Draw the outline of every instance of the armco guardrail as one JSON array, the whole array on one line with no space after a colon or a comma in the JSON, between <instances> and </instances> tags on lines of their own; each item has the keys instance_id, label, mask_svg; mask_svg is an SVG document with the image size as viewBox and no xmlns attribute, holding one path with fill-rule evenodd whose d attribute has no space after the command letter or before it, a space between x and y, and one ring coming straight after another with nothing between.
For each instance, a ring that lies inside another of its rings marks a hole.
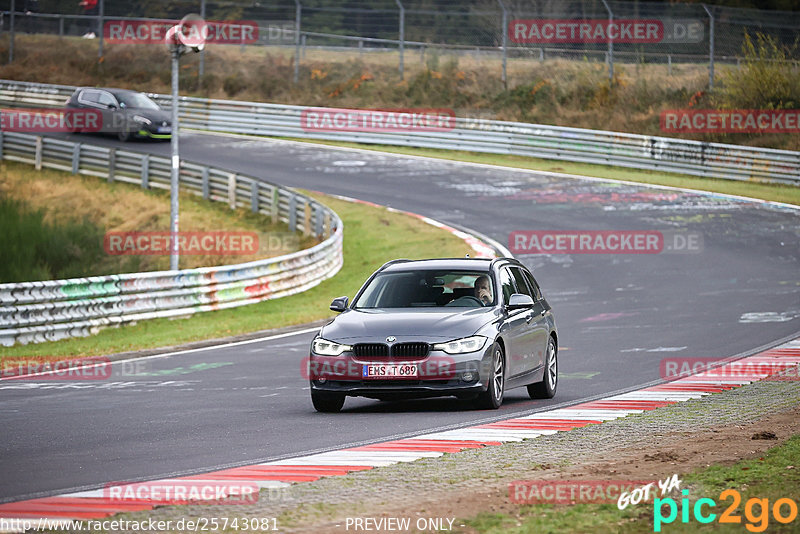
<instances>
[{"instance_id":1,"label":"armco guardrail","mask_svg":"<svg viewBox=\"0 0 800 534\"><path fill-rule=\"evenodd\" d=\"M186 97L181 97L179 106L182 126L205 131L321 139L517 155L681 173L712 178L779 182L800 185L800 152L779 150L614 132L500 121L463 118L456 119L454 129L446 131L432 131L372 132L304 130L301 124L301 114L307 107ZM0 106L62 105L75 87L0 80ZM164 108L171 109L171 98L165 95L152 95Z\"/></svg>"},{"instance_id":2,"label":"armco guardrail","mask_svg":"<svg viewBox=\"0 0 800 534\"><path fill-rule=\"evenodd\" d=\"M24 283L0 284L0 344L31 343L88 335L102 327L151 318L181 316L244 305L301 292L334 275L341 268L343 224L336 213L305 195L260 180L204 165L181 162L180 187L209 199L228 203L232 207L244 207L288 224L290 229L324 238L318 245L295 253L242 264L205 268L127 274ZM46 167L140 185L144 188L170 189L170 158L17 133L0 132L0 159L30 163L38 169Z\"/></svg>"}]
</instances>

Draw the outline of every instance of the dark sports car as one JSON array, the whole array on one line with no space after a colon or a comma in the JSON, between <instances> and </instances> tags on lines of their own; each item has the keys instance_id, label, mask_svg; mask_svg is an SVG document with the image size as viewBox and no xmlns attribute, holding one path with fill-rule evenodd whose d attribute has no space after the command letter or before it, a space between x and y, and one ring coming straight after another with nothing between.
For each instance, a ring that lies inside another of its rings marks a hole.
<instances>
[{"instance_id":1,"label":"dark sports car","mask_svg":"<svg viewBox=\"0 0 800 534\"><path fill-rule=\"evenodd\" d=\"M464 259L396 260L386 263L369 278L349 305L347 296L334 299L330 307L341 314L322 328L311 344L308 371L313 405L320 412L338 412L343 406L346 396L360 396L384 400L441 396L452 396L472 400L478 407L496 409L502 404L505 390L526 385L531 398L551 398L556 392L558 372L557 356L558 335L551 308L529 270L514 258Z\"/></svg>"},{"instance_id":2,"label":"dark sports car","mask_svg":"<svg viewBox=\"0 0 800 534\"><path fill-rule=\"evenodd\" d=\"M171 117L169 113L161 109L158 104L143 93L124 89L106 88L85 88L77 88L66 104L67 108L99 110L102 115L103 125L99 132L115 134L121 141L126 141L134 137L158 139L170 139L172 131Z\"/></svg>"}]
</instances>

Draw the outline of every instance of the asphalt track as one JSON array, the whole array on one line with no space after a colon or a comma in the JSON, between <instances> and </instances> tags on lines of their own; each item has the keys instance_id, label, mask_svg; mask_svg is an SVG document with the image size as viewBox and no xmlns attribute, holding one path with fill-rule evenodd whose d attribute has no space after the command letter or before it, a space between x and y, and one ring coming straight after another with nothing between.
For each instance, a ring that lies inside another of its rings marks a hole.
<instances>
[{"instance_id":1,"label":"asphalt track","mask_svg":"<svg viewBox=\"0 0 800 534\"><path fill-rule=\"evenodd\" d=\"M144 480L282 458L396 436L419 434L446 426L468 426L480 419L538 410L658 380L661 360L678 357L725 357L744 353L796 334L800 328L800 212L716 196L597 181L567 179L542 174L269 140L189 134L181 137L182 158L212 164L285 185L350 196L414 212L474 229L506 244L513 230L640 230L687 231L702 235L702 248L689 252L668 251L658 254L588 254L519 256L533 270L555 310L560 332L561 380L556 398L549 401L528 400L524 389L509 391L499 412L474 411L454 399L382 403L365 399L348 399L341 415L318 414L312 408L301 368L312 333L115 364L112 379L80 382L36 381L0 381L0 502L102 486L106 482ZM169 144L133 143L131 149L168 155ZM80 138L88 143L120 146L115 140L99 137Z\"/></svg>"}]
</instances>

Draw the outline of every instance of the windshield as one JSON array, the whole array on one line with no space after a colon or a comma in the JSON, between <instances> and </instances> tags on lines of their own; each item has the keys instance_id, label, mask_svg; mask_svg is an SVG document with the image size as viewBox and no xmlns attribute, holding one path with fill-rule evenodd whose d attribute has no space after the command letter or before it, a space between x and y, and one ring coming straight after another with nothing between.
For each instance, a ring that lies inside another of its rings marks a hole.
<instances>
[{"instance_id":1,"label":"windshield","mask_svg":"<svg viewBox=\"0 0 800 534\"><path fill-rule=\"evenodd\" d=\"M382 308L445 307L473 307L490 306L494 304L495 294L493 283L488 272L464 271L418 270L416 271L388 272L380 273L373 279L354 303L355 309Z\"/></svg>"},{"instance_id":2,"label":"windshield","mask_svg":"<svg viewBox=\"0 0 800 534\"><path fill-rule=\"evenodd\" d=\"M146 109L160 109L156 103L148 97L142 93L127 93L118 95L116 95L122 107Z\"/></svg>"}]
</instances>

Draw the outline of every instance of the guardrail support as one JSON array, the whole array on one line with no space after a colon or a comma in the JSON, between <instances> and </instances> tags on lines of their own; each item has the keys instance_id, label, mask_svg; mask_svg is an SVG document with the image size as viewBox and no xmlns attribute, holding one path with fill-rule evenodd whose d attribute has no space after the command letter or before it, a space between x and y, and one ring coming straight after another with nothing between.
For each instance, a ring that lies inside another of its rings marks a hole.
<instances>
[{"instance_id":1,"label":"guardrail support","mask_svg":"<svg viewBox=\"0 0 800 534\"><path fill-rule=\"evenodd\" d=\"M141 189L149 189L149 168L150 156L149 154L145 154L142 159L141 170Z\"/></svg>"},{"instance_id":2,"label":"guardrail support","mask_svg":"<svg viewBox=\"0 0 800 534\"><path fill-rule=\"evenodd\" d=\"M272 196L272 200L270 208L272 223L275 224L279 221L279 204L280 200L279 191L277 187L273 187Z\"/></svg>"},{"instance_id":3,"label":"guardrail support","mask_svg":"<svg viewBox=\"0 0 800 534\"><path fill-rule=\"evenodd\" d=\"M714 83L714 39L715 19L712 12L706 4L701 4L710 18L709 33L709 89L713 89Z\"/></svg>"},{"instance_id":4,"label":"guardrail support","mask_svg":"<svg viewBox=\"0 0 800 534\"><path fill-rule=\"evenodd\" d=\"M234 173L230 173L228 179L228 197L229 205L231 209L236 209L236 195L237 175Z\"/></svg>"},{"instance_id":5,"label":"guardrail support","mask_svg":"<svg viewBox=\"0 0 800 534\"><path fill-rule=\"evenodd\" d=\"M258 213L259 209L259 182L254 179L251 183L251 211L254 213Z\"/></svg>"},{"instance_id":6,"label":"guardrail support","mask_svg":"<svg viewBox=\"0 0 800 534\"><path fill-rule=\"evenodd\" d=\"M35 146L35 168L37 171L41 170L42 166L43 137L37 135Z\"/></svg>"},{"instance_id":7,"label":"guardrail support","mask_svg":"<svg viewBox=\"0 0 800 534\"><path fill-rule=\"evenodd\" d=\"M209 167L205 166L202 170L201 181L202 179L202 195L203 199L208 200L210 195L209 186Z\"/></svg>"},{"instance_id":8,"label":"guardrail support","mask_svg":"<svg viewBox=\"0 0 800 534\"><path fill-rule=\"evenodd\" d=\"M312 233L311 226L311 222L312 208L310 202L304 201L304 223L303 232L306 237Z\"/></svg>"},{"instance_id":9,"label":"guardrail support","mask_svg":"<svg viewBox=\"0 0 800 534\"><path fill-rule=\"evenodd\" d=\"M297 221L297 198L295 194L291 194L289 201L289 231L293 232L296 231Z\"/></svg>"},{"instance_id":10,"label":"guardrail support","mask_svg":"<svg viewBox=\"0 0 800 534\"><path fill-rule=\"evenodd\" d=\"M3 157L3 132L4 131L0 130L0 161L2 161Z\"/></svg>"},{"instance_id":11,"label":"guardrail support","mask_svg":"<svg viewBox=\"0 0 800 534\"><path fill-rule=\"evenodd\" d=\"M323 223L322 210L318 205L314 205L315 235L319 238L323 235Z\"/></svg>"},{"instance_id":12,"label":"guardrail support","mask_svg":"<svg viewBox=\"0 0 800 534\"><path fill-rule=\"evenodd\" d=\"M73 147L72 160L71 162L72 166L72 174L78 174L79 170L80 159L81 145L80 143L76 143Z\"/></svg>"},{"instance_id":13,"label":"guardrail support","mask_svg":"<svg viewBox=\"0 0 800 534\"><path fill-rule=\"evenodd\" d=\"M108 177L108 183L113 183L115 179L116 155L116 148L111 148L109 152Z\"/></svg>"}]
</instances>

